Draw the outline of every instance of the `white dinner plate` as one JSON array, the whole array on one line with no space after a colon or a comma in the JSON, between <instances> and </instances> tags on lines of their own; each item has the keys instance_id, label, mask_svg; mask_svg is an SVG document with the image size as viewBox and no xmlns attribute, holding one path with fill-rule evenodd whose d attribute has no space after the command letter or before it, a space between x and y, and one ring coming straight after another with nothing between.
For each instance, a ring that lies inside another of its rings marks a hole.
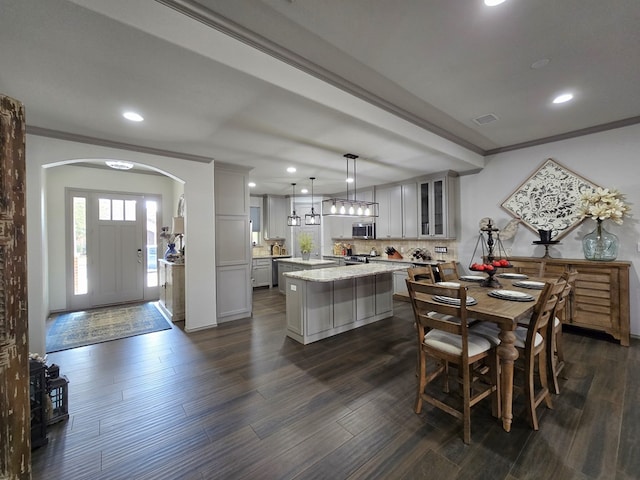
<instances>
[{"instance_id":1,"label":"white dinner plate","mask_svg":"<svg viewBox=\"0 0 640 480\"><path fill-rule=\"evenodd\" d=\"M464 281L468 281L477 282L484 281L486 277L482 276L468 275L464 276L460 276L459 279Z\"/></svg>"},{"instance_id":2,"label":"white dinner plate","mask_svg":"<svg viewBox=\"0 0 640 480\"><path fill-rule=\"evenodd\" d=\"M516 273L502 273L496 276L508 279L527 279L528 277L527 275Z\"/></svg>"},{"instance_id":3,"label":"white dinner plate","mask_svg":"<svg viewBox=\"0 0 640 480\"><path fill-rule=\"evenodd\" d=\"M508 297L513 298L518 298L529 297L531 296L523 292L510 290L494 290L490 292L496 295Z\"/></svg>"},{"instance_id":4,"label":"white dinner plate","mask_svg":"<svg viewBox=\"0 0 640 480\"><path fill-rule=\"evenodd\" d=\"M460 284L455 282L437 282L437 285L445 287L456 288L460 287Z\"/></svg>"},{"instance_id":5,"label":"white dinner plate","mask_svg":"<svg viewBox=\"0 0 640 480\"><path fill-rule=\"evenodd\" d=\"M439 302L448 304L456 306L460 305L460 299L445 296L437 295L433 295L433 299ZM466 302L467 306L477 304L477 300L473 297L467 296Z\"/></svg>"},{"instance_id":6,"label":"white dinner plate","mask_svg":"<svg viewBox=\"0 0 640 480\"><path fill-rule=\"evenodd\" d=\"M532 296L523 292L510 290L491 290L488 294L494 297L503 299L521 301L530 301L534 299Z\"/></svg>"},{"instance_id":7,"label":"white dinner plate","mask_svg":"<svg viewBox=\"0 0 640 480\"><path fill-rule=\"evenodd\" d=\"M513 282L513 285L525 288L542 290L544 286L544 282L532 281L528 281L527 280L523 281Z\"/></svg>"}]
</instances>

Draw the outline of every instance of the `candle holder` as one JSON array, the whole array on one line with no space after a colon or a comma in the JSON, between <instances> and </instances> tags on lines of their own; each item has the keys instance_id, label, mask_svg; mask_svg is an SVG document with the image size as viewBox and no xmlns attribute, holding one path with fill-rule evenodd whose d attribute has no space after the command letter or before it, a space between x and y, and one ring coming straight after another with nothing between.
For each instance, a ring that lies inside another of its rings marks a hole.
<instances>
[{"instance_id":1,"label":"candle holder","mask_svg":"<svg viewBox=\"0 0 640 480\"><path fill-rule=\"evenodd\" d=\"M473 271L483 272L489 276L479 284L484 287L498 288L503 287L494 276L500 268L511 268L512 266L507 257L498 233L500 229L496 229L489 218L487 224L480 228L480 232L472 257L472 262L478 252L479 247L481 250L480 263L474 262L469 265L469 269Z\"/></svg>"}]
</instances>

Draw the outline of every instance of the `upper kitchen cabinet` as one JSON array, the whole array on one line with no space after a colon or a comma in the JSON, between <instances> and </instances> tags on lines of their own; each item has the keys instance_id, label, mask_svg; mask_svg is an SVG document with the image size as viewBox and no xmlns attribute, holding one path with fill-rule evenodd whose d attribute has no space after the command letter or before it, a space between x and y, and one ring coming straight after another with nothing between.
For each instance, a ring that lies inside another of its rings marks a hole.
<instances>
[{"instance_id":1,"label":"upper kitchen cabinet","mask_svg":"<svg viewBox=\"0 0 640 480\"><path fill-rule=\"evenodd\" d=\"M417 238L418 234L417 221L418 217L417 210L418 199L417 194L417 183L408 183L406 184L389 186L376 188L376 200L379 204L379 215L376 222L376 238L383 239Z\"/></svg>"},{"instance_id":2,"label":"upper kitchen cabinet","mask_svg":"<svg viewBox=\"0 0 640 480\"><path fill-rule=\"evenodd\" d=\"M441 174L423 178L419 183L419 194L418 215L420 223L419 238L456 238L457 208L457 200L459 179L455 172L446 172Z\"/></svg>"},{"instance_id":3,"label":"upper kitchen cabinet","mask_svg":"<svg viewBox=\"0 0 640 480\"><path fill-rule=\"evenodd\" d=\"M403 238L418 238L418 188L417 183L409 183L401 185L402 189L403 233Z\"/></svg>"},{"instance_id":4,"label":"upper kitchen cabinet","mask_svg":"<svg viewBox=\"0 0 640 480\"><path fill-rule=\"evenodd\" d=\"M376 239L398 238L402 238L402 194L400 185L383 187L376 187L375 197L378 204L378 217L376 221Z\"/></svg>"},{"instance_id":5,"label":"upper kitchen cabinet","mask_svg":"<svg viewBox=\"0 0 640 480\"><path fill-rule=\"evenodd\" d=\"M266 195L264 202L264 235L265 239L282 239L286 238L287 228L288 202L286 197L282 196Z\"/></svg>"}]
</instances>

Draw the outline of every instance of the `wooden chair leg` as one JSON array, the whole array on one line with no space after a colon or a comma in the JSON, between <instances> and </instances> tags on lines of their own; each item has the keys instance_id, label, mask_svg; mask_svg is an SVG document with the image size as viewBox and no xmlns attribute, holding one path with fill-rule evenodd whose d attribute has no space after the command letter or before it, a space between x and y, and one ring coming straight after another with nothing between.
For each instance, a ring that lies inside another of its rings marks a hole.
<instances>
[{"instance_id":1,"label":"wooden chair leg","mask_svg":"<svg viewBox=\"0 0 640 480\"><path fill-rule=\"evenodd\" d=\"M548 385L547 373L546 356L544 351L538 355L539 361L539 372L541 387L541 391L544 392L544 397L545 403L548 409L552 409L553 407L550 393Z\"/></svg>"},{"instance_id":2,"label":"wooden chair leg","mask_svg":"<svg viewBox=\"0 0 640 480\"><path fill-rule=\"evenodd\" d=\"M499 358L496 351L494 355L490 356L491 379L493 384L496 386L493 394L492 395L492 415L496 418L501 418L502 414L501 409L501 383L499 367Z\"/></svg>"},{"instance_id":3,"label":"wooden chair leg","mask_svg":"<svg viewBox=\"0 0 640 480\"><path fill-rule=\"evenodd\" d=\"M462 374L463 402L463 424L464 422L463 440L466 445L471 443L470 433L471 427L471 410L470 401L471 391L470 368L459 368L463 371Z\"/></svg>"},{"instance_id":4,"label":"wooden chair leg","mask_svg":"<svg viewBox=\"0 0 640 480\"><path fill-rule=\"evenodd\" d=\"M524 387L527 406L527 410L531 426L536 431L539 429L536 411L535 398L534 366L531 364L535 362L535 358L525 358L525 378Z\"/></svg>"},{"instance_id":5,"label":"wooden chair leg","mask_svg":"<svg viewBox=\"0 0 640 480\"><path fill-rule=\"evenodd\" d=\"M560 393L558 378L559 374L559 363L556 357L557 345L557 338L555 332L553 332L545 348L546 352L546 361L551 384L551 390L556 394Z\"/></svg>"},{"instance_id":6,"label":"wooden chair leg","mask_svg":"<svg viewBox=\"0 0 640 480\"><path fill-rule=\"evenodd\" d=\"M444 361L444 381L443 390L446 394L450 392L449 385L449 365L448 361Z\"/></svg>"},{"instance_id":7,"label":"wooden chair leg","mask_svg":"<svg viewBox=\"0 0 640 480\"><path fill-rule=\"evenodd\" d=\"M423 352L418 352L418 365L416 370L418 375L417 390L415 405L414 409L415 413L420 414L422 409L422 395L426 386L426 360L425 356Z\"/></svg>"}]
</instances>

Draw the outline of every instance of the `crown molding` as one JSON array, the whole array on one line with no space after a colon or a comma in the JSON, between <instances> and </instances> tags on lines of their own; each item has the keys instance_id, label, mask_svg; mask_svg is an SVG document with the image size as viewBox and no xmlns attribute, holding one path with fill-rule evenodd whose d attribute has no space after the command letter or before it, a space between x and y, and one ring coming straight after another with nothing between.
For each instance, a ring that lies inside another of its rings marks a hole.
<instances>
[{"instance_id":1,"label":"crown molding","mask_svg":"<svg viewBox=\"0 0 640 480\"><path fill-rule=\"evenodd\" d=\"M214 160L213 158L160 149L99 138L70 133L31 125L27 125L26 132L27 134L80 143L88 144L142 153L186 160L202 163L210 163Z\"/></svg>"},{"instance_id":2,"label":"crown molding","mask_svg":"<svg viewBox=\"0 0 640 480\"><path fill-rule=\"evenodd\" d=\"M488 156L540 145L559 141L583 136L633 125L640 123L640 116L636 116L629 118L607 123L584 128L565 133L511 145L497 148L485 151L483 155Z\"/></svg>"}]
</instances>

